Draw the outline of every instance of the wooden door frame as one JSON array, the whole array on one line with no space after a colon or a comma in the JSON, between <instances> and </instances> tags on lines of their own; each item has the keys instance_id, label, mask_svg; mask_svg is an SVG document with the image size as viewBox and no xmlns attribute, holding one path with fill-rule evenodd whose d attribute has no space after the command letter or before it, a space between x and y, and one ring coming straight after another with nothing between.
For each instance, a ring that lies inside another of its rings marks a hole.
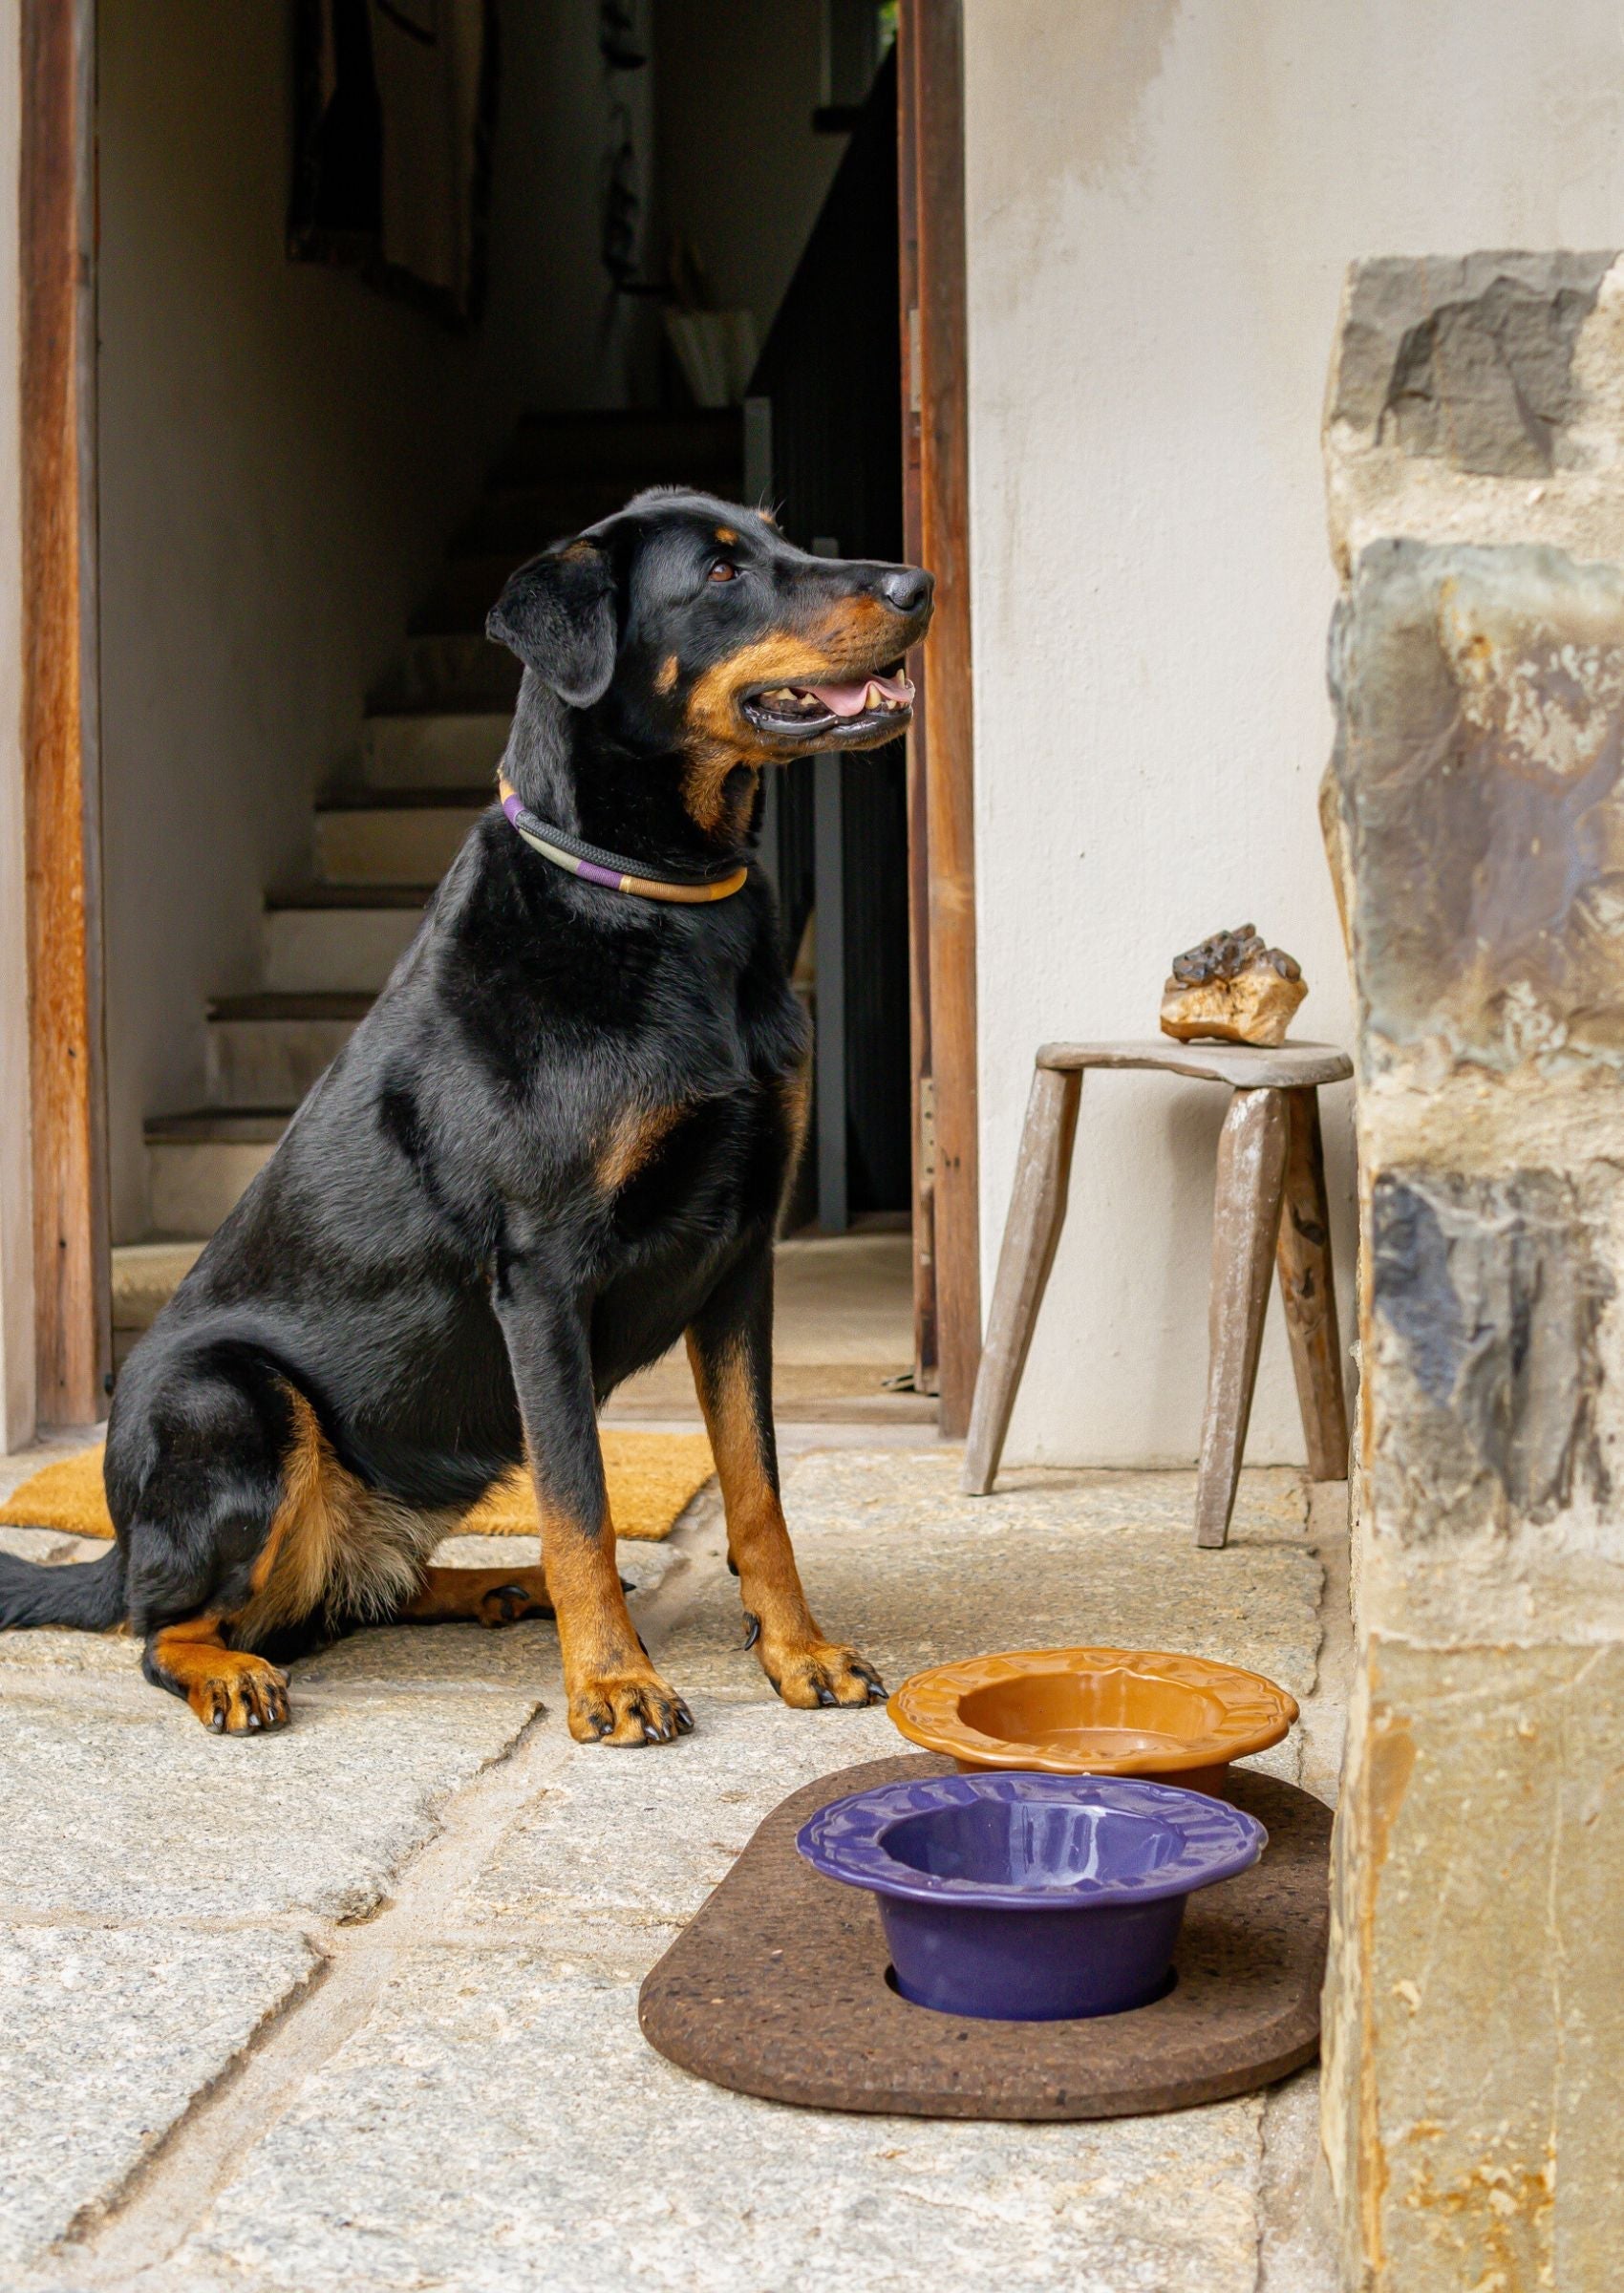
<instances>
[{"instance_id":1,"label":"wooden door frame","mask_svg":"<svg viewBox=\"0 0 1624 2293\"><path fill-rule=\"evenodd\" d=\"M936 575L936 611L931 636L918 659L920 701L908 748L916 1377L940 1394L939 1429L951 1437L967 1431L981 1342L973 806L973 738L969 547L967 288L962 0L900 0L898 32L900 289L907 555Z\"/></svg>"},{"instance_id":2,"label":"wooden door frame","mask_svg":"<svg viewBox=\"0 0 1624 2293\"><path fill-rule=\"evenodd\" d=\"M22 0L21 200L23 722L37 1416L43 1425L88 1423L103 1414L112 1365L102 923L96 563L95 0ZM939 1390L941 1430L953 1436L967 1429L980 1343L972 714L970 606L963 51L962 0L901 0L899 14L900 289L907 552L937 576L935 631L920 663L921 704L908 760L916 1341L921 1382Z\"/></svg>"},{"instance_id":3,"label":"wooden door frame","mask_svg":"<svg viewBox=\"0 0 1624 2293\"><path fill-rule=\"evenodd\" d=\"M20 201L22 704L37 1422L46 1426L89 1424L104 1414L112 1363L101 890L97 601L95 0L20 0L21 63Z\"/></svg>"}]
</instances>

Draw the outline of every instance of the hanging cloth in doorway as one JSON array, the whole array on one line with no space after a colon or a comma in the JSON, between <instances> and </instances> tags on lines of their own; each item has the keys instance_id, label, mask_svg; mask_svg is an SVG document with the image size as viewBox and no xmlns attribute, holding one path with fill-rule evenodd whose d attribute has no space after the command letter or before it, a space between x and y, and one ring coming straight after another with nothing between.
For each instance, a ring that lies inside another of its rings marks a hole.
<instances>
[{"instance_id":1,"label":"hanging cloth in doorway","mask_svg":"<svg viewBox=\"0 0 1624 2293\"><path fill-rule=\"evenodd\" d=\"M473 323L482 304L498 73L495 0L296 0L296 157L288 234L291 258L354 267L375 286L413 300L458 328Z\"/></svg>"}]
</instances>

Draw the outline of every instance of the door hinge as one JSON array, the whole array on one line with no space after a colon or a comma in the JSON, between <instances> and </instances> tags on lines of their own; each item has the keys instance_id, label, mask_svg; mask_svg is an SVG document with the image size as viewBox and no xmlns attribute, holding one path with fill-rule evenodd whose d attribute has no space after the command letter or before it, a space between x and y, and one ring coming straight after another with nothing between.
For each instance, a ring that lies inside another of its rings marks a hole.
<instances>
[{"instance_id":1,"label":"door hinge","mask_svg":"<svg viewBox=\"0 0 1624 2293\"><path fill-rule=\"evenodd\" d=\"M930 1190L933 1186L936 1170L936 1133L933 1076L922 1074L918 1080L918 1114L920 1187L922 1192Z\"/></svg>"}]
</instances>

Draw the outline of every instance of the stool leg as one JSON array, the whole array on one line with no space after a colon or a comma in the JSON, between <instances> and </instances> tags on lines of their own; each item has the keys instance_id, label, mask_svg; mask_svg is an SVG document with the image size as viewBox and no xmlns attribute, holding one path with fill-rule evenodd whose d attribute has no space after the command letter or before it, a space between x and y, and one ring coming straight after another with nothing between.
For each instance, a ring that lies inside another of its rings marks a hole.
<instances>
[{"instance_id":1,"label":"stool leg","mask_svg":"<svg viewBox=\"0 0 1624 2293\"><path fill-rule=\"evenodd\" d=\"M1218 1152L1209 1318L1209 1370L1196 1497L1197 1545L1220 1549L1227 1540L1248 1425L1278 1227L1288 1126L1283 1092L1272 1087L1235 1090L1221 1133Z\"/></svg>"},{"instance_id":2,"label":"stool leg","mask_svg":"<svg viewBox=\"0 0 1624 2293\"><path fill-rule=\"evenodd\" d=\"M1070 1169L1082 1081L1081 1072L1038 1068L1035 1073L984 1345L976 1382L960 1487L966 1494L984 1495L992 1489L1066 1210Z\"/></svg>"},{"instance_id":3,"label":"stool leg","mask_svg":"<svg viewBox=\"0 0 1624 2293\"><path fill-rule=\"evenodd\" d=\"M1311 1086L1285 1090L1289 1131L1277 1251L1277 1268L1312 1478L1316 1481L1341 1480L1347 1475L1349 1443L1317 1092Z\"/></svg>"}]
</instances>

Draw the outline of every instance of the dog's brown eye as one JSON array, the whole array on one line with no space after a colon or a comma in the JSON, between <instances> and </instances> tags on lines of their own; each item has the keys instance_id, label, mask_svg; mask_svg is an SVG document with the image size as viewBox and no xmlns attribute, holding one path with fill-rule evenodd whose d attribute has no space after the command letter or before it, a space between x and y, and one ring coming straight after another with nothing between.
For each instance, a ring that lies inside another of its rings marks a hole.
<instances>
[{"instance_id":1,"label":"dog's brown eye","mask_svg":"<svg viewBox=\"0 0 1624 2293\"><path fill-rule=\"evenodd\" d=\"M711 567L708 578L712 582L730 582L737 578L737 568L726 560L718 560Z\"/></svg>"}]
</instances>

